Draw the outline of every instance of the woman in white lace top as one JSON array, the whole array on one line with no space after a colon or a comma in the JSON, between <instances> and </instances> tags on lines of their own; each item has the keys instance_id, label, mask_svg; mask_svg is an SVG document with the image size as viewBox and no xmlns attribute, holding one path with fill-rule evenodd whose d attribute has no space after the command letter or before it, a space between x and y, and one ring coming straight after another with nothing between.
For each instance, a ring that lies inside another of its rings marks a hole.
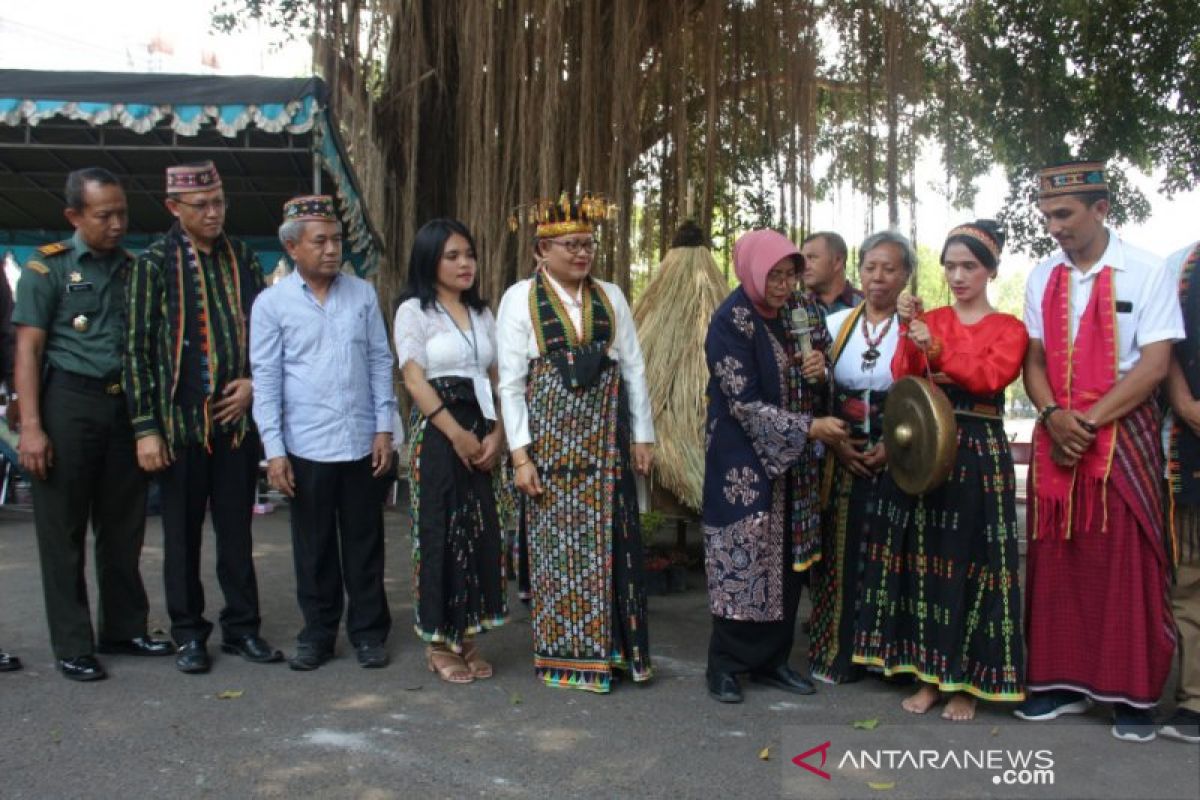
<instances>
[{"instance_id":1,"label":"woman in white lace top","mask_svg":"<svg viewBox=\"0 0 1200 800\"><path fill-rule=\"evenodd\" d=\"M506 444L494 392L497 378L494 317L479 294L474 242L467 228L453 219L436 219L423 226L415 237L405 292L395 317L394 333L397 357L406 388L413 400L410 452L415 630L427 644L427 667L449 683L467 683L492 676L492 667L479 656L474 636L507 620L507 610L502 541L491 475Z\"/></svg>"}]
</instances>

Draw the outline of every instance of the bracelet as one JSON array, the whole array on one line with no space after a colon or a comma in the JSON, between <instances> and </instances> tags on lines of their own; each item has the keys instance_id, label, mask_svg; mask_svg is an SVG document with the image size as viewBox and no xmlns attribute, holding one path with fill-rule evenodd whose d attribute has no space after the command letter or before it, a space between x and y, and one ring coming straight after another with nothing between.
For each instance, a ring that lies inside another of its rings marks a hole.
<instances>
[{"instance_id":1,"label":"bracelet","mask_svg":"<svg viewBox=\"0 0 1200 800\"><path fill-rule=\"evenodd\" d=\"M446 410L445 403L441 403L434 411L427 415L427 420L430 420L438 414Z\"/></svg>"},{"instance_id":2,"label":"bracelet","mask_svg":"<svg viewBox=\"0 0 1200 800\"><path fill-rule=\"evenodd\" d=\"M532 463L531 458L527 458L519 464L515 463L513 464L514 470L519 469L523 467Z\"/></svg>"},{"instance_id":3,"label":"bracelet","mask_svg":"<svg viewBox=\"0 0 1200 800\"><path fill-rule=\"evenodd\" d=\"M1044 426L1047 425L1050 417L1055 411L1061 410L1061 407L1054 403L1049 403L1038 413L1037 421Z\"/></svg>"}]
</instances>

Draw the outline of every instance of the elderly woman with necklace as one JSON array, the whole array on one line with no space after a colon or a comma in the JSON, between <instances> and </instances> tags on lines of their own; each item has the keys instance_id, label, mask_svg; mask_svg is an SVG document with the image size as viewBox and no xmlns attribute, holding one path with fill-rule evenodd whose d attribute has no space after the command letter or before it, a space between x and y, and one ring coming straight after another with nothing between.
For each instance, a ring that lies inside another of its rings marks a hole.
<instances>
[{"instance_id":1,"label":"elderly woman with necklace","mask_svg":"<svg viewBox=\"0 0 1200 800\"><path fill-rule=\"evenodd\" d=\"M882 439L882 407L893 380L892 363L898 351L899 327L895 309L900 294L916 267L916 253L907 239L896 232L885 231L866 237L860 248L859 275L865 298L862 304L830 315L826 321L833 343L829 355L833 368L833 412L850 425L850 438L831 448L822 482L822 559L812 573L813 610L810 631L810 669L813 676L830 684L858 680L863 668L851 662L862 584L863 555L868 531L883 483L880 478L887 464Z\"/></svg>"},{"instance_id":2,"label":"elderly woman with necklace","mask_svg":"<svg viewBox=\"0 0 1200 800\"><path fill-rule=\"evenodd\" d=\"M615 669L628 673L635 682L651 678L642 565L643 556L633 469L647 475L652 464L654 433L642 355L628 303L618 286L590 277L595 249L594 224L605 218L608 204L587 194L574 204L565 197L535 205L537 273L506 291L498 312L499 389L517 488L526 495L524 506L528 534L536 675L548 685L608 693Z\"/></svg>"}]
</instances>

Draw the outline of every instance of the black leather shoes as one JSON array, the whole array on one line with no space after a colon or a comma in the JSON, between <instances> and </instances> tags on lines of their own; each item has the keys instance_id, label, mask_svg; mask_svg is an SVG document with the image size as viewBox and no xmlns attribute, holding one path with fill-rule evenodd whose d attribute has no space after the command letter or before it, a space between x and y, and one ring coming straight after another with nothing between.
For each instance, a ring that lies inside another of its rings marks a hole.
<instances>
[{"instance_id":1,"label":"black leather shoes","mask_svg":"<svg viewBox=\"0 0 1200 800\"><path fill-rule=\"evenodd\" d=\"M781 665L775 669L764 672L751 673L751 680L796 694L807 695L815 694L816 688L811 680L796 672L786 665Z\"/></svg>"},{"instance_id":2,"label":"black leather shoes","mask_svg":"<svg viewBox=\"0 0 1200 800\"><path fill-rule=\"evenodd\" d=\"M142 656L167 656L175 653L175 648L170 641L152 639L148 635L122 641L99 641L97 648L98 652L105 654L112 654Z\"/></svg>"},{"instance_id":3,"label":"black leather shoes","mask_svg":"<svg viewBox=\"0 0 1200 800\"><path fill-rule=\"evenodd\" d=\"M708 693L713 699L723 703L742 703L743 697L740 686L735 676L728 672L708 673L707 680Z\"/></svg>"},{"instance_id":4,"label":"black leather shoes","mask_svg":"<svg viewBox=\"0 0 1200 800\"><path fill-rule=\"evenodd\" d=\"M100 680L107 677L106 673L101 665L95 657L90 655L58 660L57 665L63 676L71 680L84 682Z\"/></svg>"},{"instance_id":5,"label":"black leather shoes","mask_svg":"<svg viewBox=\"0 0 1200 800\"><path fill-rule=\"evenodd\" d=\"M282 652L271 647L264 639L257 635L250 634L234 639L227 639L222 642L221 649L223 653L239 655L248 661L255 663L270 663L282 661L283 656Z\"/></svg>"},{"instance_id":6,"label":"black leather shoes","mask_svg":"<svg viewBox=\"0 0 1200 800\"><path fill-rule=\"evenodd\" d=\"M207 673L211 667L211 662L205 642L198 640L191 640L180 645L176 658L176 666L179 671L188 674L198 674Z\"/></svg>"},{"instance_id":7,"label":"black leather shoes","mask_svg":"<svg viewBox=\"0 0 1200 800\"><path fill-rule=\"evenodd\" d=\"M0 672L14 671L23 668L19 658L13 655L0 651Z\"/></svg>"},{"instance_id":8,"label":"black leather shoes","mask_svg":"<svg viewBox=\"0 0 1200 800\"><path fill-rule=\"evenodd\" d=\"M302 643L298 645L296 653L288 661L289 666L292 670L301 671L313 671L334 657L333 648L325 648L310 644Z\"/></svg>"},{"instance_id":9,"label":"black leather shoes","mask_svg":"<svg viewBox=\"0 0 1200 800\"><path fill-rule=\"evenodd\" d=\"M381 668L387 666L390 660L387 652L383 644L370 642L361 642L355 645L356 654L359 665L364 668Z\"/></svg>"}]
</instances>

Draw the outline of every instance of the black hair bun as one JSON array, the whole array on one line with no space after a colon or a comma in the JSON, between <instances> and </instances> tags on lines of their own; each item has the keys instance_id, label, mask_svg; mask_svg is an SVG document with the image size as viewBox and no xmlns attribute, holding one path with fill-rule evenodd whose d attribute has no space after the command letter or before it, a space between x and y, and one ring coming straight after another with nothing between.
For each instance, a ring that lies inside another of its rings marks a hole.
<instances>
[{"instance_id":1,"label":"black hair bun","mask_svg":"<svg viewBox=\"0 0 1200 800\"><path fill-rule=\"evenodd\" d=\"M1006 239L1005 231L996 220L986 218L977 220L972 224L988 233L996 243L999 250L1003 250Z\"/></svg>"},{"instance_id":2,"label":"black hair bun","mask_svg":"<svg viewBox=\"0 0 1200 800\"><path fill-rule=\"evenodd\" d=\"M677 231L671 243L671 248L688 247L697 247L708 246L708 240L703 231L695 221L691 220L686 220Z\"/></svg>"}]
</instances>

